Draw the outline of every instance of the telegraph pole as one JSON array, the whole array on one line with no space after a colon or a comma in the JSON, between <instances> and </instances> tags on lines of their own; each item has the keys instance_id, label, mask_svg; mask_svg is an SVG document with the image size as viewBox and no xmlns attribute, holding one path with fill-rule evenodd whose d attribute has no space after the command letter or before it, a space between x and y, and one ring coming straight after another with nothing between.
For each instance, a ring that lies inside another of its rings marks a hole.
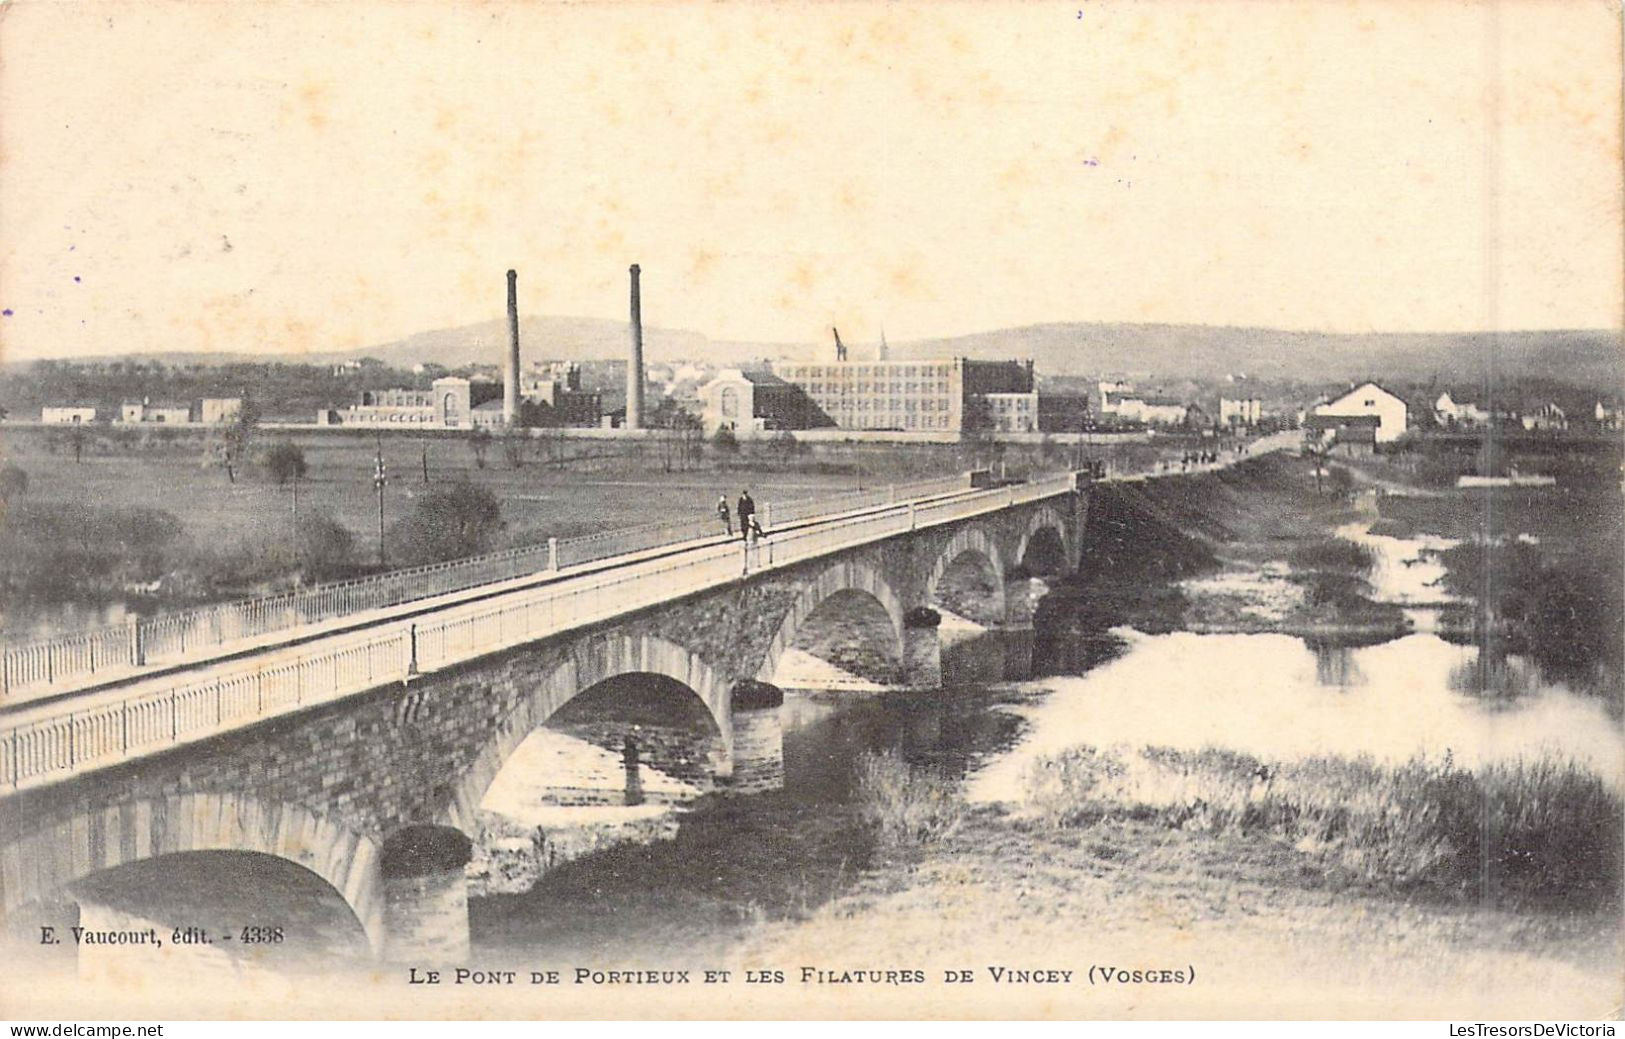
<instances>
[{"instance_id":1,"label":"telegraph pole","mask_svg":"<svg viewBox=\"0 0 1625 1039\"><path fill-rule=\"evenodd\" d=\"M377 517L377 549L378 563L381 569L385 564L384 515L384 490L387 483L387 469L382 453L380 435L375 460L374 482L377 495L378 510Z\"/></svg>"}]
</instances>

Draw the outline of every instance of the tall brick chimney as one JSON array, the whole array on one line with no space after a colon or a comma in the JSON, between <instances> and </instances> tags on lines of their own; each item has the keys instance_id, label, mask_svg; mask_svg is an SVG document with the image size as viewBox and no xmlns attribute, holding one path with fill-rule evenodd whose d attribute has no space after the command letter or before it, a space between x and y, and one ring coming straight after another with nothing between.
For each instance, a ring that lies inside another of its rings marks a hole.
<instances>
[{"instance_id":1,"label":"tall brick chimney","mask_svg":"<svg viewBox=\"0 0 1625 1039\"><path fill-rule=\"evenodd\" d=\"M519 319L517 297L517 271L509 269L507 273L507 311L509 330L509 344L504 371L503 413L505 422L512 427L518 424L519 412L520 347L519 332Z\"/></svg>"},{"instance_id":2,"label":"tall brick chimney","mask_svg":"<svg viewBox=\"0 0 1625 1039\"><path fill-rule=\"evenodd\" d=\"M641 317L640 288L640 267L633 263L630 268L630 348L627 371L627 392L625 429L642 429L644 393L643 336Z\"/></svg>"}]
</instances>

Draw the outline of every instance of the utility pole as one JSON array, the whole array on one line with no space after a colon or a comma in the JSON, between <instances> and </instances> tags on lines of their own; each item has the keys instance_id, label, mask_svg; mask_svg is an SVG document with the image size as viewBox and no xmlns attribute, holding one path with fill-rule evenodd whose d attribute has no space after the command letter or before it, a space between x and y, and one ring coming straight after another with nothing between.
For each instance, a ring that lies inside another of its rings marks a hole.
<instances>
[{"instance_id":1,"label":"utility pole","mask_svg":"<svg viewBox=\"0 0 1625 1039\"><path fill-rule=\"evenodd\" d=\"M384 490L387 483L387 468L382 455L380 435L375 460L374 482L378 500L377 545L378 563L381 569L385 564L384 519Z\"/></svg>"}]
</instances>

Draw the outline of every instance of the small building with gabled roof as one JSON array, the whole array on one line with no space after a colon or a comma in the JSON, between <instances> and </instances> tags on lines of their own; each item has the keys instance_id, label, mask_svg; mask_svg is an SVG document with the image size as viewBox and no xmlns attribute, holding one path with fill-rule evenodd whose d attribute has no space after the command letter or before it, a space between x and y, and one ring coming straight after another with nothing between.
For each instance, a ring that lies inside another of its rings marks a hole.
<instances>
[{"instance_id":1,"label":"small building with gabled roof","mask_svg":"<svg viewBox=\"0 0 1625 1039\"><path fill-rule=\"evenodd\" d=\"M1409 408L1403 399L1373 382L1365 382L1344 394L1313 409L1313 415L1329 419L1365 417L1373 417L1377 420L1372 435L1375 444L1391 443L1404 435L1408 427Z\"/></svg>"}]
</instances>

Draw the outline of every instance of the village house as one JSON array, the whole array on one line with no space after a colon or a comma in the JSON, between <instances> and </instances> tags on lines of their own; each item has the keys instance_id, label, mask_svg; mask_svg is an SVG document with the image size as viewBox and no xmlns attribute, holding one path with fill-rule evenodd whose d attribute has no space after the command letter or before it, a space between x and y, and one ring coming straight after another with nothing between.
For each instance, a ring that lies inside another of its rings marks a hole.
<instances>
[{"instance_id":1,"label":"village house","mask_svg":"<svg viewBox=\"0 0 1625 1039\"><path fill-rule=\"evenodd\" d=\"M242 414L243 400L240 396L232 398L203 398L199 401L198 422L209 425L233 422Z\"/></svg>"},{"instance_id":2,"label":"village house","mask_svg":"<svg viewBox=\"0 0 1625 1039\"><path fill-rule=\"evenodd\" d=\"M1255 426L1262 420L1263 414L1262 401L1257 398L1234 399L1222 396L1219 403L1219 421L1221 426L1230 427L1236 426L1247 427Z\"/></svg>"},{"instance_id":3,"label":"village house","mask_svg":"<svg viewBox=\"0 0 1625 1039\"><path fill-rule=\"evenodd\" d=\"M1328 402L1315 406L1310 417L1325 421L1305 422L1312 427L1337 431L1341 442L1364 438L1363 430L1369 427L1372 444L1391 443L1404 435L1408 427L1408 407L1404 400L1373 382L1367 382ZM1376 418L1376 423L1338 423L1337 419L1367 419ZM1346 435L1339 431L1345 428L1349 431Z\"/></svg>"},{"instance_id":4,"label":"village house","mask_svg":"<svg viewBox=\"0 0 1625 1039\"><path fill-rule=\"evenodd\" d=\"M1130 381L1101 381L1098 385L1100 400L1100 415L1114 416L1120 420L1159 426L1180 426L1186 424L1189 417L1189 405L1176 398L1138 393Z\"/></svg>"},{"instance_id":5,"label":"village house","mask_svg":"<svg viewBox=\"0 0 1625 1039\"><path fill-rule=\"evenodd\" d=\"M1565 412L1557 404L1549 402L1523 415L1521 420L1523 428L1528 431L1564 431L1568 429L1568 422Z\"/></svg>"},{"instance_id":6,"label":"village house","mask_svg":"<svg viewBox=\"0 0 1625 1039\"><path fill-rule=\"evenodd\" d=\"M121 403L119 414L116 421L122 424L134 424L149 423L175 425L182 425L191 423L192 410L189 404L168 403L153 404L147 399L137 402L126 401Z\"/></svg>"},{"instance_id":7,"label":"village house","mask_svg":"<svg viewBox=\"0 0 1625 1039\"><path fill-rule=\"evenodd\" d=\"M43 406L41 413L41 422L47 424L89 424L96 420L97 410L94 406L86 405Z\"/></svg>"},{"instance_id":8,"label":"village house","mask_svg":"<svg viewBox=\"0 0 1625 1039\"><path fill-rule=\"evenodd\" d=\"M1450 392L1446 391L1434 402L1434 415L1439 425L1447 428L1456 427L1476 427L1488 424L1491 416L1489 412L1474 402L1455 400Z\"/></svg>"}]
</instances>

